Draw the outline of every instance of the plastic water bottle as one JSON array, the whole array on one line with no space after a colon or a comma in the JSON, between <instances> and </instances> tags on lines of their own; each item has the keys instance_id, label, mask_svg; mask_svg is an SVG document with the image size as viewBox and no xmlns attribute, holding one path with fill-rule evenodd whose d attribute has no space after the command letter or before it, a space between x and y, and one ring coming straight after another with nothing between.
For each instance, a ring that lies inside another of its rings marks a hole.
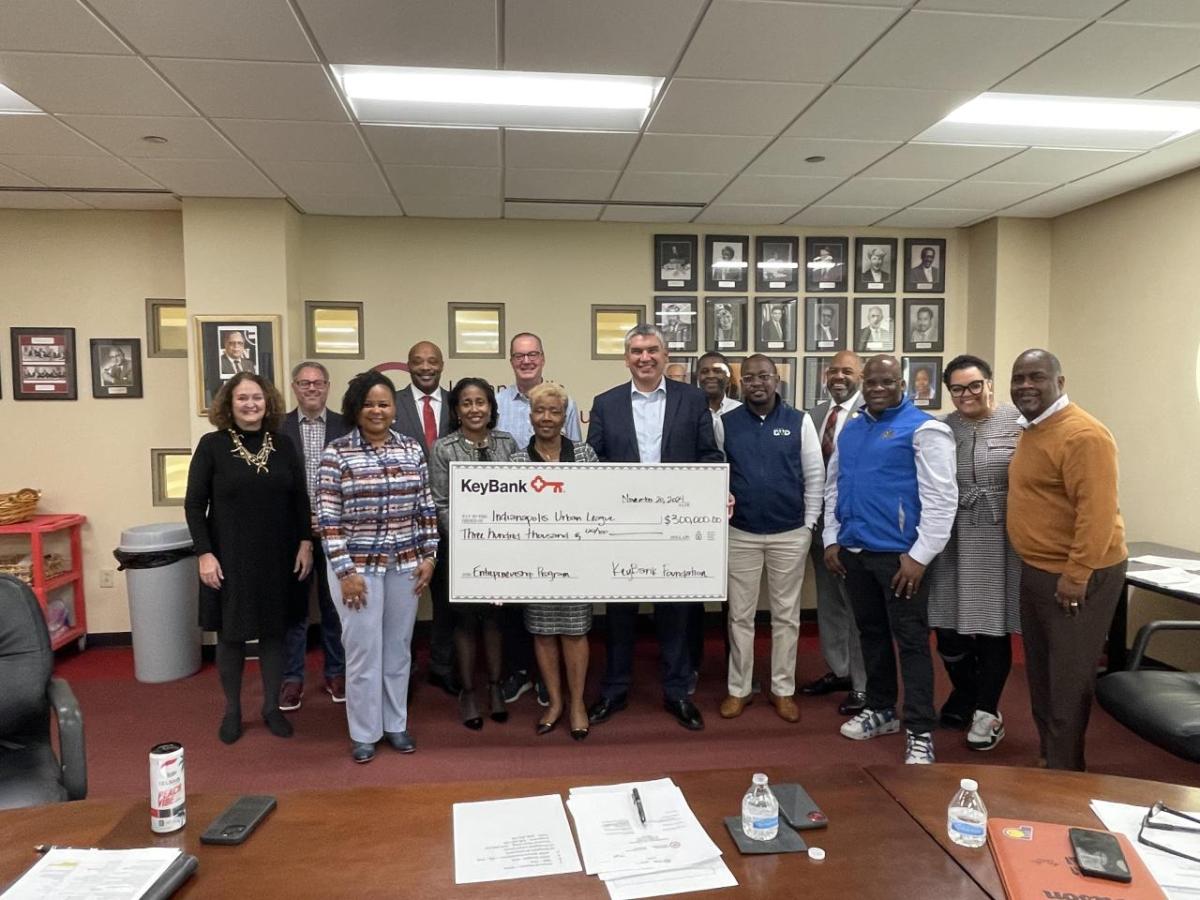
<instances>
[{"instance_id":1,"label":"plastic water bottle","mask_svg":"<svg viewBox=\"0 0 1200 900\"><path fill-rule=\"evenodd\" d=\"M960 788L952 799L948 807L947 820L948 837L954 843L964 847L979 848L986 844L988 812L978 792L978 785L975 780L965 778L960 781Z\"/></svg>"},{"instance_id":2,"label":"plastic water bottle","mask_svg":"<svg viewBox=\"0 0 1200 900\"><path fill-rule=\"evenodd\" d=\"M742 806L742 826L744 834L753 840L764 841L774 840L778 832L778 801L768 786L767 774L757 773L752 776L752 786L744 796Z\"/></svg>"}]
</instances>

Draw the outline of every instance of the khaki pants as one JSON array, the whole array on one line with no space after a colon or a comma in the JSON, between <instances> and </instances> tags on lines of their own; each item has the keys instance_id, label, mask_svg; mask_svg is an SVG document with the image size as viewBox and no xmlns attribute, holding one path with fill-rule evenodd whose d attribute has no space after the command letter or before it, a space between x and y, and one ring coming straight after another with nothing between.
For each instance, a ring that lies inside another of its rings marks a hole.
<instances>
[{"instance_id":1,"label":"khaki pants","mask_svg":"<svg viewBox=\"0 0 1200 900\"><path fill-rule=\"evenodd\" d=\"M742 698L750 694L753 670L755 617L763 568L766 567L772 631L771 660L771 692L778 696L792 696L795 692L795 677L801 591L805 570L805 561L812 538L812 531L805 527L777 534L757 535L730 527L728 543L729 588L728 593L728 623L730 650L727 682L729 695Z\"/></svg>"}]
</instances>

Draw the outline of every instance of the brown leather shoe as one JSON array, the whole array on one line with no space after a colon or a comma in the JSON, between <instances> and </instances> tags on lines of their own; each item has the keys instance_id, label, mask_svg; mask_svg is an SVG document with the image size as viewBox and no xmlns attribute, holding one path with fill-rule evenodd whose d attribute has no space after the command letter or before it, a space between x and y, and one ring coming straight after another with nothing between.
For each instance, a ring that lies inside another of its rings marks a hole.
<instances>
[{"instance_id":1,"label":"brown leather shoe","mask_svg":"<svg viewBox=\"0 0 1200 900\"><path fill-rule=\"evenodd\" d=\"M801 715L800 710L795 701L793 696L778 696L772 693L769 698L772 704L781 718L790 723L794 723L799 722Z\"/></svg>"},{"instance_id":2,"label":"brown leather shoe","mask_svg":"<svg viewBox=\"0 0 1200 900\"><path fill-rule=\"evenodd\" d=\"M722 702L719 709L719 713L722 718L729 719L735 718L741 715L744 710L752 701L752 695L745 697L736 697L729 694Z\"/></svg>"}]
</instances>

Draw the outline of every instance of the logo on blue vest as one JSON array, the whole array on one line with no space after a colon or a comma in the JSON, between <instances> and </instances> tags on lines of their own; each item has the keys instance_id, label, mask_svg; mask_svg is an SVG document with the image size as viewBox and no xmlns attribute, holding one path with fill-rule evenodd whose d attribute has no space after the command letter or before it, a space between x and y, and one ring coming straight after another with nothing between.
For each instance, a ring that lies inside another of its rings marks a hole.
<instances>
[{"instance_id":1,"label":"logo on blue vest","mask_svg":"<svg viewBox=\"0 0 1200 900\"><path fill-rule=\"evenodd\" d=\"M791 436L792 433L791 430L784 428L774 428L773 431L773 436Z\"/></svg>"},{"instance_id":2,"label":"logo on blue vest","mask_svg":"<svg viewBox=\"0 0 1200 900\"><path fill-rule=\"evenodd\" d=\"M894 432L892 429L888 429L883 431L881 435L881 439L888 439L894 436Z\"/></svg>"}]
</instances>

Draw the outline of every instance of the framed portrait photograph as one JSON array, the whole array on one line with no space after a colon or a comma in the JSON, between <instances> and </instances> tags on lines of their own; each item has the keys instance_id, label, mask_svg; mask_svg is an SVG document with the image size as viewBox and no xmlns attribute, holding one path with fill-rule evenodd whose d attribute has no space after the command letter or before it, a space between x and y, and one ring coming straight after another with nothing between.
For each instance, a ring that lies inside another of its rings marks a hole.
<instances>
[{"instance_id":1,"label":"framed portrait photograph","mask_svg":"<svg viewBox=\"0 0 1200 900\"><path fill-rule=\"evenodd\" d=\"M755 300L756 331L755 342L755 352L769 352L774 351L795 352L797 341L797 311L798 301L796 297L760 297Z\"/></svg>"},{"instance_id":2,"label":"framed portrait photograph","mask_svg":"<svg viewBox=\"0 0 1200 900\"><path fill-rule=\"evenodd\" d=\"M143 384L141 342L139 338L95 338L90 340L92 394L95 399L124 399L141 398L143 394Z\"/></svg>"},{"instance_id":3,"label":"framed portrait photograph","mask_svg":"<svg viewBox=\"0 0 1200 900\"><path fill-rule=\"evenodd\" d=\"M786 236L761 236L756 239L756 263L755 270L756 290L760 292L779 291L797 293L800 267L798 261L798 238Z\"/></svg>"},{"instance_id":4,"label":"framed portrait photograph","mask_svg":"<svg viewBox=\"0 0 1200 900\"><path fill-rule=\"evenodd\" d=\"M942 239L928 239L917 238L904 240L905 275L904 288L907 292L945 293L945 269L946 241Z\"/></svg>"},{"instance_id":5,"label":"framed portrait photograph","mask_svg":"<svg viewBox=\"0 0 1200 900\"><path fill-rule=\"evenodd\" d=\"M895 293L896 287L897 239L868 237L855 239L855 292L870 292Z\"/></svg>"},{"instance_id":6,"label":"framed portrait photograph","mask_svg":"<svg viewBox=\"0 0 1200 900\"><path fill-rule=\"evenodd\" d=\"M805 352L834 352L846 349L847 313L847 297L814 296L805 298L805 315L806 319L805 342Z\"/></svg>"},{"instance_id":7,"label":"framed portrait photograph","mask_svg":"<svg viewBox=\"0 0 1200 900\"><path fill-rule=\"evenodd\" d=\"M846 264L849 242L847 237L810 237L805 240L806 267L805 272L805 290L809 292L825 291L842 292L847 291L847 268Z\"/></svg>"},{"instance_id":8,"label":"framed portrait photograph","mask_svg":"<svg viewBox=\"0 0 1200 900\"><path fill-rule=\"evenodd\" d=\"M698 332L699 316L698 301L697 297L669 296L654 298L654 320L657 327L662 331L669 352L695 353L698 348Z\"/></svg>"},{"instance_id":9,"label":"framed portrait photograph","mask_svg":"<svg viewBox=\"0 0 1200 900\"><path fill-rule=\"evenodd\" d=\"M805 356L804 361L803 408L810 411L818 404L830 399L825 382L825 373L833 357L827 357Z\"/></svg>"},{"instance_id":10,"label":"framed portrait photograph","mask_svg":"<svg viewBox=\"0 0 1200 900\"><path fill-rule=\"evenodd\" d=\"M206 415L213 398L224 382L240 372L247 371L262 375L278 387L277 364L281 338L281 317L277 315L235 316L198 315L193 317L195 332L197 400L197 415Z\"/></svg>"},{"instance_id":11,"label":"framed portrait photograph","mask_svg":"<svg viewBox=\"0 0 1200 900\"><path fill-rule=\"evenodd\" d=\"M696 357L670 355L664 373L667 379L688 384L694 384L694 377Z\"/></svg>"},{"instance_id":12,"label":"framed portrait photograph","mask_svg":"<svg viewBox=\"0 0 1200 900\"><path fill-rule=\"evenodd\" d=\"M749 240L748 236L708 235L705 237L706 257L708 264L705 275L705 290L745 292L749 289Z\"/></svg>"},{"instance_id":13,"label":"framed portrait photograph","mask_svg":"<svg viewBox=\"0 0 1200 900\"><path fill-rule=\"evenodd\" d=\"M643 323L645 319L645 308L641 306L617 305L591 305L591 314L592 360L624 359L624 339L629 330Z\"/></svg>"},{"instance_id":14,"label":"framed portrait photograph","mask_svg":"<svg viewBox=\"0 0 1200 900\"><path fill-rule=\"evenodd\" d=\"M748 296L705 297L705 311L706 349L722 352L745 352L747 348L748 316Z\"/></svg>"},{"instance_id":15,"label":"framed portrait photograph","mask_svg":"<svg viewBox=\"0 0 1200 900\"><path fill-rule=\"evenodd\" d=\"M653 267L654 291L674 290L697 291L699 266L698 253L698 239L696 235L653 235Z\"/></svg>"},{"instance_id":16,"label":"framed portrait photograph","mask_svg":"<svg viewBox=\"0 0 1200 900\"><path fill-rule=\"evenodd\" d=\"M868 297L854 299L854 336L853 349L861 354L894 353L896 349L895 334L895 298Z\"/></svg>"},{"instance_id":17,"label":"framed portrait photograph","mask_svg":"<svg viewBox=\"0 0 1200 900\"><path fill-rule=\"evenodd\" d=\"M904 337L903 348L905 352L933 351L941 353L944 349L944 300L940 298L905 298L903 306L904 312Z\"/></svg>"},{"instance_id":18,"label":"framed portrait photograph","mask_svg":"<svg viewBox=\"0 0 1200 900\"><path fill-rule=\"evenodd\" d=\"M506 357L505 318L504 303L453 302L447 304L450 342L449 356L453 358L468 358L498 359Z\"/></svg>"},{"instance_id":19,"label":"framed portrait photograph","mask_svg":"<svg viewBox=\"0 0 1200 900\"><path fill-rule=\"evenodd\" d=\"M794 407L796 400L796 378L797 372L796 359L792 357L770 357L776 366L779 381L777 391L784 401Z\"/></svg>"},{"instance_id":20,"label":"framed portrait photograph","mask_svg":"<svg viewBox=\"0 0 1200 900\"><path fill-rule=\"evenodd\" d=\"M912 401L914 405L926 409L941 410L943 389L942 382L942 357L929 357L905 356L902 360L902 370L906 386L906 394Z\"/></svg>"},{"instance_id":21,"label":"framed portrait photograph","mask_svg":"<svg viewBox=\"0 0 1200 900\"><path fill-rule=\"evenodd\" d=\"M74 328L42 327L14 327L10 329L13 379L13 397L17 400L77 400L77 381Z\"/></svg>"}]
</instances>

